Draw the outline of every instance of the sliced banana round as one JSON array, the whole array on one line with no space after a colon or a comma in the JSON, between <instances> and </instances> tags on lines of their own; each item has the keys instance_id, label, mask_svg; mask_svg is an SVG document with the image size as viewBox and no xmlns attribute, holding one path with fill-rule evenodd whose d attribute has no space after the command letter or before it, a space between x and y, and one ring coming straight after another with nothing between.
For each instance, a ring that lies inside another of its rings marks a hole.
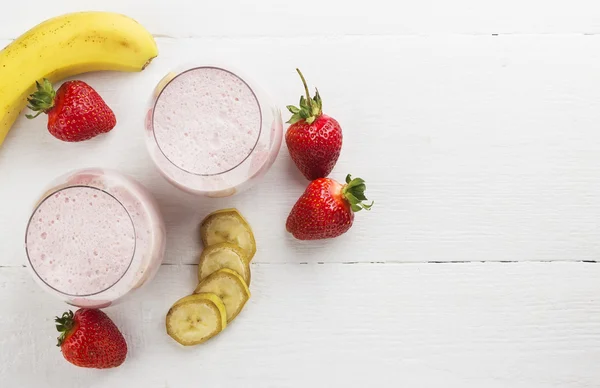
<instances>
[{"instance_id":1,"label":"sliced banana round","mask_svg":"<svg viewBox=\"0 0 600 388\"><path fill-rule=\"evenodd\" d=\"M234 208L216 211L210 214L202 221L200 230L201 238L205 248L218 243L228 242L239 246L246 254L247 261L251 261L256 251L256 245L254 235L248 223L241 214Z\"/></svg>"},{"instance_id":2,"label":"sliced banana round","mask_svg":"<svg viewBox=\"0 0 600 388\"><path fill-rule=\"evenodd\" d=\"M169 336L182 345L187 346L196 345L206 341L222 331L227 325L227 315L226 308L222 300L216 295L212 293L199 293L182 298L173 304L166 317L166 329Z\"/></svg>"},{"instance_id":3,"label":"sliced banana round","mask_svg":"<svg viewBox=\"0 0 600 388\"><path fill-rule=\"evenodd\" d=\"M250 268L244 252L236 245L229 243L219 243L208 247L202 252L199 263L199 269L198 273L200 282L211 274L221 269L226 268L230 269L238 273L244 280L247 285L249 285L251 276Z\"/></svg>"},{"instance_id":4,"label":"sliced banana round","mask_svg":"<svg viewBox=\"0 0 600 388\"><path fill-rule=\"evenodd\" d=\"M227 317L227 323L231 322L240 312L250 297L250 292L242 277L236 272L230 269L221 269L206 277L197 287L194 293L212 293L218 296L223 302L225 306Z\"/></svg>"}]
</instances>

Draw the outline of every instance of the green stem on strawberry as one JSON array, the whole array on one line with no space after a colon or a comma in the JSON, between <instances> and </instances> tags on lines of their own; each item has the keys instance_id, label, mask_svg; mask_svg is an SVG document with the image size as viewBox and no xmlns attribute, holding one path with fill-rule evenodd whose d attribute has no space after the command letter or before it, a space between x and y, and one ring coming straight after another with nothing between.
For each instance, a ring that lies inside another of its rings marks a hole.
<instances>
[{"instance_id":1,"label":"green stem on strawberry","mask_svg":"<svg viewBox=\"0 0 600 388\"><path fill-rule=\"evenodd\" d=\"M366 189L366 185L364 180L360 178L356 178L352 179L349 173L346 178L346 184L342 189L342 194L349 203L351 207L352 211L357 212L363 210L370 210L374 203L374 200L369 204L363 203L363 201L367 201L365 194Z\"/></svg>"},{"instance_id":2,"label":"green stem on strawberry","mask_svg":"<svg viewBox=\"0 0 600 388\"><path fill-rule=\"evenodd\" d=\"M58 338L58 342L57 346L60 347L66 338L66 337L73 327L75 323L74 320L74 315L72 311L67 312L63 313L62 317L55 317L56 326L57 330L61 333Z\"/></svg>"},{"instance_id":3,"label":"green stem on strawberry","mask_svg":"<svg viewBox=\"0 0 600 388\"><path fill-rule=\"evenodd\" d=\"M29 104L27 107L33 111L38 113L31 115L27 114L26 117L29 119L34 119L42 113L46 113L54 107L54 102L56 94L52 84L49 80L44 78L41 83L36 80L36 91L29 96L27 100Z\"/></svg>"},{"instance_id":4,"label":"green stem on strawberry","mask_svg":"<svg viewBox=\"0 0 600 388\"><path fill-rule=\"evenodd\" d=\"M317 88L316 90L315 97L311 99L306 80L300 70L296 69L302 80L306 95L306 99L302 94L299 104L299 108L292 105L288 105L287 108L292 114L291 118L286 122L292 125L303 120L310 125L322 114L322 100Z\"/></svg>"},{"instance_id":5,"label":"green stem on strawberry","mask_svg":"<svg viewBox=\"0 0 600 388\"><path fill-rule=\"evenodd\" d=\"M301 78L305 91L306 95L306 99L308 106L312 112L312 100L310 96L310 94L307 83L302 73L299 68L296 68L296 70Z\"/></svg>"}]
</instances>

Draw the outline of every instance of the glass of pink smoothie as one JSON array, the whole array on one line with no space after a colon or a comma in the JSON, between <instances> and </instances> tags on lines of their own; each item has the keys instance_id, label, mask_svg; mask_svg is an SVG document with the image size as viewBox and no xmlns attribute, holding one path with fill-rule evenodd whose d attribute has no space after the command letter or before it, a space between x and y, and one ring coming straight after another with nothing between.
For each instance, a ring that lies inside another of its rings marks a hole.
<instances>
[{"instance_id":1,"label":"glass of pink smoothie","mask_svg":"<svg viewBox=\"0 0 600 388\"><path fill-rule=\"evenodd\" d=\"M56 179L38 201L27 225L25 244L29 265L34 277L43 288L72 305L80 307L106 307L151 279L160 267L165 251L166 232L163 220L156 202L144 187L132 179L114 171L102 169L85 169L66 174Z\"/></svg>"},{"instance_id":2,"label":"glass of pink smoothie","mask_svg":"<svg viewBox=\"0 0 600 388\"><path fill-rule=\"evenodd\" d=\"M157 86L146 120L146 137L150 153L160 172L174 185L190 193L213 197L227 197L248 188L264 175L273 163L279 151L282 142L283 126L280 111L261 88L246 77L241 77L238 71L212 66L202 66L168 74Z\"/></svg>"}]
</instances>

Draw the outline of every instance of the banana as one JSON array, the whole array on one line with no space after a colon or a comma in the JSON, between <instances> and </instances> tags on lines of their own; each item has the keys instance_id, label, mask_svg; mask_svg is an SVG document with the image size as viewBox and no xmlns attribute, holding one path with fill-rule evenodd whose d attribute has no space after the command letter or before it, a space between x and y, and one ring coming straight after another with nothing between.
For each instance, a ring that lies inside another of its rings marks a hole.
<instances>
[{"instance_id":1,"label":"banana","mask_svg":"<svg viewBox=\"0 0 600 388\"><path fill-rule=\"evenodd\" d=\"M0 51L0 145L1 145L18 115L26 105L28 95L34 91L36 82L45 77L53 82L85 72L109 70L118 71L142 71L158 53L157 46L151 34L134 20L124 15L107 12L81 12L68 14L47 20L27 32Z\"/></svg>"},{"instance_id":2,"label":"banana","mask_svg":"<svg viewBox=\"0 0 600 388\"><path fill-rule=\"evenodd\" d=\"M170 72L162 78L156 86L153 92L153 95L155 99L159 97L162 91L167 85L168 83L174 79L177 75L177 74L173 72Z\"/></svg>"},{"instance_id":3,"label":"banana","mask_svg":"<svg viewBox=\"0 0 600 388\"><path fill-rule=\"evenodd\" d=\"M211 293L217 295L223 302L225 306L227 317L227 323L231 322L240 312L250 297L250 292L242 277L234 271L229 269L221 269L208 276L198 286L194 292L195 294L204 293Z\"/></svg>"},{"instance_id":4,"label":"banana","mask_svg":"<svg viewBox=\"0 0 600 388\"><path fill-rule=\"evenodd\" d=\"M244 251L248 262L251 261L256 251L256 245L254 235L248 223L236 209L223 209L210 214L202 221L200 231L202 241L204 246L207 247L218 243L227 242L237 245Z\"/></svg>"},{"instance_id":5,"label":"banana","mask_svg":"<svg viewBox=\"0 0 600 388\"><path fill-rule=\"evenodd\" d=\"M166 329L169 336L182 345L187 346L199 344L206 341L222 331L227 326L226 314L226 310L224 305L220 298L213 294L209 293L202 293L185 297L177 301L170 309L166 317Z\"/></svg>"},{"instance_id":6,"label":"banana","mask_svg":"<svg viewBox=\"0 0 600 388\"><path fill-rule=\"evenodd\" d=\"M221 243L212 245L204 250L201 255L199 263L199 280L200 282L211 274L221 269L226 268L230 269L238 273L244 280L247 285L250 285L250 279L251 275L249 265L245 257L245 253L236 245L228 243Z\"/></svg>"}]
</instances>

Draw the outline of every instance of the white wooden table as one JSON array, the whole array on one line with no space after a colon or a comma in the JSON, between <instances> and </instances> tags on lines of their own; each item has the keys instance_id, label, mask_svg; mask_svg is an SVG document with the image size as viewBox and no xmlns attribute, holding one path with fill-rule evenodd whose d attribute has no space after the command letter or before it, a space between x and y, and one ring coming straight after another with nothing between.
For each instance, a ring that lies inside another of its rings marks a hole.
<instances>
[{"instance_id":1,"label":"white wooden table","mask_svg":"<svg viewBox=\"0 0 600 388\"><path fill-rule=\"evenodd\" d=\"M0 385L4 387L334 387L579 388L600 386L600 203L600 6L596 0L502 0L357 1L305 0L301 2L263 1L33 0L27 3L4 1L0 15L0 47L47 17L78 10L112 10L135 17L155 35L161 55L140 74L100 73L80 77L97 88L118 116L119 125L110 135L80 144L68 144L53 140L40 121L19 119L0 151ZM237 65L265 86L282 107L296 102L303 89L293 69L298 66L323 95L325 111L342 122L345 144L333 176L342 179L348 172L368 180L368 197L377 200L373 212L358 214L354 229L337 240L299 244L285 233L285 218L306 184L292 164L285 145L264 182L244 194L224 200L201 200L175 190L155 171L144 146L142 127L147 98L157 81L172 67L194 61L198 63L218 61ZM24 265L23 234L31 203L50 179L68 170L88 166L114 167L137 178L157 196L168 224L168 248L165 262L155 280L125 302L106 310L123 331L131 350L124 366L110 371L81 370L65 362L56 346L53 318L67 307L37 287ZM227 331L205 345L184 350L164 333L164 316L172 302L194 288L200 246L196 235L198 222L212 209L237 206L254 225L259 251L253 263L252 300Z\"/></svg>"}]
</instances>

